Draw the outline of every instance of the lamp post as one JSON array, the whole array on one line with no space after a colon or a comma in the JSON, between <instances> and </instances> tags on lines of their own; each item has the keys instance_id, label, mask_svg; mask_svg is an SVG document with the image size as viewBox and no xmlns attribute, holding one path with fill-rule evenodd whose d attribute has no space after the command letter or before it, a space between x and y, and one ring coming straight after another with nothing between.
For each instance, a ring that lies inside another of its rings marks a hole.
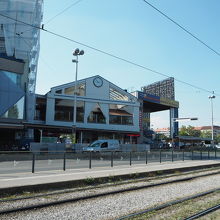
<instances>
[{"instance_id":1,"label":"lamp post","mask_svg":"<svg viewBox=\"0 0 220 220\"><path fill-rule=\"evenodd\" d=\"M74 56L77 58L72 60L73 63L76 63L75 79L74 92L74 108L73 123L74 123L73 126L73 141L75 145L76 141L76 119L77 113L76 115L77 111L77 83L78 67L78 56L83 55L84 55L84 51L77 48L73 53L73 57Z\"/></svg>"},{"instance_id":2,"label":"lamp post","mask_svg":"<svg viewBox=\"0 0 220 220\"><path fill-rule=\"evenodd\" d=\"M213 118L213 100L215 97L214 92L213 90L213 95L209 96L210 102L211 100L211 122L212 122L211 126L212 132L212 136L211 141L212 139L212 146L214 142L214 133Z\"/></svg>"}]
</instances>

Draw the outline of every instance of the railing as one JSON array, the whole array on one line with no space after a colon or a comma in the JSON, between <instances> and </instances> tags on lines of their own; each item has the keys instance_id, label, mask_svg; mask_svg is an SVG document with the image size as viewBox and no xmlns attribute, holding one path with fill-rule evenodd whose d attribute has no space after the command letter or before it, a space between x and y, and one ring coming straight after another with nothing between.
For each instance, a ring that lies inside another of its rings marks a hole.
<instances>
[{"instance_id":1,"label":"railing","mask_svg":"<svg viewBox=\"0 0 220 220\"><path fill-rule=\"evenodd\" d=\"M41 151L37 152L23 151L0 151L0 174L9 174L30 172L34 173L52 170L63 170L63 171L71 169L90 169L98 167L112 167L126 165L130 166L138 164L158 163L191 160L215 160L220 159L220 151L216 149L208 150L171 150L173 149L165 150L159 150L153 149L153 150L141 152L132 151L128 152L115 152L111 151L105 152L93 152L75 153L71 151L55 151L57 152L49 151Z\"/></svg>"}]
</instances>

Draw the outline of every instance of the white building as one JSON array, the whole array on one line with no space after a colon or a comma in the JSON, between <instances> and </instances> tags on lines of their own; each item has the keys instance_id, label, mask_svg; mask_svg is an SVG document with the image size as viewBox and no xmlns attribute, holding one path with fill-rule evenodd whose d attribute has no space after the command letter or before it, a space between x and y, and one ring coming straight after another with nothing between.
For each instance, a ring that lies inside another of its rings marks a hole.
<instances>
[{"instance_id":1,"label":"white building","mask_svg":"<svg viewBox=\"0 0 220 220\"><path fill-rule=\"evenodd\" d=\"M137 137L140 131L139 122L139 110L140 104L135 96L134 96L105 79L97 75L78 81L76 94L77 92L76 131L77 135L76 136L77 143L86 143L99 138L118 138L122 143L131 142L137 143ZM42 136L48 135L48 130L50 136L56 135L68 130L71 133L74 127L74 114L75 82L70 83L54 87L44 96L37 96L36 101L36 105L35 124L38 123L39 128L42 129ZM53 128L56 128L53 132Z\"/></svg>"}]
</instances>

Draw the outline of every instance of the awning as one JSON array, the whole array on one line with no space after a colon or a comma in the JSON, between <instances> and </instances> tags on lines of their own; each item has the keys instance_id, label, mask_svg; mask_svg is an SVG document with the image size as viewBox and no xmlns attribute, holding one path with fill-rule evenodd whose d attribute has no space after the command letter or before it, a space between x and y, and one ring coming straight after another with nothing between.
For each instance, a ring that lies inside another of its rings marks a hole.
<instances>
[{"instance_id":1,"label":"awning","mask_svg":"<svg viewBox=\"0 0 220 220\"><path fill-rule=\"evenodd\" d=\"M23 124L19 124L7 123L0 123L0 128L9 129L23 129L24 127L24 125Z\"/></svg>"}]
</instances>

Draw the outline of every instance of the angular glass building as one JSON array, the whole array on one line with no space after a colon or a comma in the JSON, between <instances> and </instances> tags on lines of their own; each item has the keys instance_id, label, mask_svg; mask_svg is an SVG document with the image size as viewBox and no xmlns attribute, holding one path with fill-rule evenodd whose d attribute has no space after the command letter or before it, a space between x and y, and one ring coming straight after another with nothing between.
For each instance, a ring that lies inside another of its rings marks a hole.
<instances>
[{"instance_id":1,"label":"angular glass building","mask_svg":"<svg viewBox=\"0 0 220 220\"><path fill-rule=\"evenodd\" d=\"M40 32L39 28L34 27L41 27L43 0L0 0L0 137L1 135L0 145L6 143L9 144L11 139L20 140L25 136L31 138L32 135L29 129L25 131L24 126L25 121L32 121L34 117L34 101L35 103L34 95L36 82L37 66L38 61L40 44L39 45Z\"/></svg>"}]
</instances>

